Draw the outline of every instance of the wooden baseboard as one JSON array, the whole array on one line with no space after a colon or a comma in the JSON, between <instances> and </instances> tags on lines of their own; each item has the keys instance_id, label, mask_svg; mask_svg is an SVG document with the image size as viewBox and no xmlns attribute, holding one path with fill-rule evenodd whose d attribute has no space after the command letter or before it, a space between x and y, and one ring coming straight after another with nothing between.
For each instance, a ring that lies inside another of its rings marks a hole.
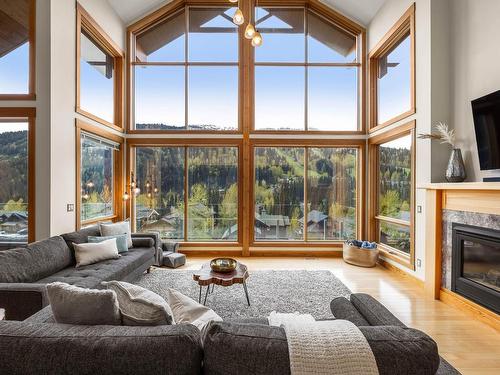
<instances>
[{"instance_id":1,"label":"wooden baseboard","mask_svg":"<svg viewBox=\"0 0 500 375\"><path fill-rule=\"evenodd\" d=\"M489 325L499 331L500 331L500 315L497 314L449 290L441 287L440 292L440 300L445 303L458 309Z\"/></svg>"},{"instance_id":2,"label":"wooden baseboard","mask_svg":"<svg viewBox=\"0 0 500 375\"><path fill-rule=\"evenodd\" d=\"M250 249L250 256L271 257L320 257L324 257L337 258L342 257L342 250L338 251L334 250L299 250L300 249L295 250L291 249L287 250L279 250L257 249Z\"/></svg>"},{"instance_id":3,"label":"wooden baseboard","mask_svg":"<svg viewBox=\"0 0 500 375\"><path fill-rule=\"evenodd\" d=\"M378 263L385 268L393 272L395 272L402 276L407 278L419 286L419 287L424 288L424 281L423 281L416 277L406 272L402 269L390 263L383 259L379 258Z\"/></svg>"}]
</instances>

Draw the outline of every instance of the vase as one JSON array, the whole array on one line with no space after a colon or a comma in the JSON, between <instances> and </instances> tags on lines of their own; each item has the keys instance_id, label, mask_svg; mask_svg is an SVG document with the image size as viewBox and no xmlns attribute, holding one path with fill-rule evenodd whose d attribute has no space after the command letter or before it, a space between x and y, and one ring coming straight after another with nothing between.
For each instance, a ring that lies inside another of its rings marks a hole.
<instances>
[{"instance_id":1,"label":"vase","mask_svg":"<svg viewBox=\"0 0 500 375\"><path fill-rule=\"evenodd\" d=\"M457 148L453 148L451 153L446 171L445 177L447 182L462 182L466 179L467 175L466 174L464 162L462 156L461 150Z\"/></svg>"}]
</instances>

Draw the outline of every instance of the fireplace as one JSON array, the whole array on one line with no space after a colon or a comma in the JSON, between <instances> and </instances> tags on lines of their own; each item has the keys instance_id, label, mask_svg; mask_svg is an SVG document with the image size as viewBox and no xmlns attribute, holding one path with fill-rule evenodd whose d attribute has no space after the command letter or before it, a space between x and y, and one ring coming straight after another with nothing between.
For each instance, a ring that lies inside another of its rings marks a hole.
<instances>
[{"instance_id":1,"label":"fireplace","mask_svg":"<svg viewBox=\"0 0 500 375\"><path fill-rule=\"evenodd\" d=\"M497 313L500 313L500 231L462 224L457 223L453 223L452 228L452 273L451 286L453 291Z\"/></svg>"}]
</instances>

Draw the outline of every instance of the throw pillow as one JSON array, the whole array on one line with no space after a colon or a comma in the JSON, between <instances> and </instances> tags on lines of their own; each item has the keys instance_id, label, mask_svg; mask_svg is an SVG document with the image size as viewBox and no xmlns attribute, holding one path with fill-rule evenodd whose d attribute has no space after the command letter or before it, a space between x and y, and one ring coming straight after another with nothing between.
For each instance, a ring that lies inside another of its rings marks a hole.
<instances>
[{"instance_id":1,"label":"throw pillow","mask_svg":"<svg viewBox=\"0 0 500 375\"><path fill-rule=\"evenodd\" d=\"M73 244L75 250L76 266L74 267L79 267L99 262L105 260L112 259L116 259L120 257L117 246L117 240L114 238L97 243L93 243Z\"/></svg>"},{"instance_id":2,"label":"throw pillow","mask_svg":"<svg viewBox=\"0 0 500 375\"><path fill-rule=\"evenodd\" d=\"M133 246L132 241L130 223L129 221L121 221L123 222L111 223L100 223L100 230L101 236L127 235L127 245L129 249Z\"/></svg>"},{"instance_id":3,"label":"throw pillow","mask_svg":"<svg viewBox=\"0 0 500 375\"><path fill-rule=\"evenodd\" d=\"M150 326L175 324L170 307L163 297L149 290L136 285L120 281L111 281L100 283L116 293L118 300L119 307L122 317L122 321L124 325L134 326L141 325L139 326L148 325Z\"/></svg>"},{"instance_id":4,"label":"throw pillow","mask_svg":"<svg viewBox=\"0 0 500 375\"><path fill-rule=\"evenodd\" d=\"M120 325L121 321L117 297L113 291L109 290L86 289L59 282L55 282L47 285L48 296L54 317L56 323L83 325Z\"/></svg>"},{"instance_id":5,"label":"throw pillow","mask_svg":"<svg viewBox=\"0 0 500 375\"><path fill-rule=\"evenodd\" d=\"M211 309L199 303L177 291L173 289L168 289L168 302L172 311L176 324L185 323L194 325L201 331L210 321L222 321L222 318Z\"/></svg>"},{"instance_id":6,"label":"throw pillow","mask_svg":"<svg viewBox=\"0 0 500 375\"><path fill-rule=\"evenodd\" d=\"M110 239L115 238L116 240L118 251L120 253L127 252L128 250L127 236L128 235L124 234L123 235L107 236L89 236L88 239L88 243L99 243Z\"/></svg>"}]
</instances>

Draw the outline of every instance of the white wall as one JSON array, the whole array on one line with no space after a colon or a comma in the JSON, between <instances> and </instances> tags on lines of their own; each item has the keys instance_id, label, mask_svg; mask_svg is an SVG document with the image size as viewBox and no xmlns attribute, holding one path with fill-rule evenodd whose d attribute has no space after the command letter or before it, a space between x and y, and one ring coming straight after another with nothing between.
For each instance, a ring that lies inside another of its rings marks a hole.
<instances>
[{"instance_id":1,"label":"white wall","mask_svg":"<svg viewBox=\"0 0 500 375\"><path fill-rule=\"evenodd\" d=\"M101 126L91 120L79 115L75 112L76 16L76 2L67 0L51 0L50 15L50 38L51 74L50 81L51 147L50 157L51 161L50 179L51 183L50 198L50 234L54 235L75 230L76 212L67 212L66 207L68 203L75 204L76 157L75 152L75 118L80 118L93 125ZM109 5L107 1L101 0L81 0L80 3L114 41L123 50L125 46L125 27L119 17Z\"/></svg>"},{"instance_id":2,"label":"white wall","mask_svg":"<svg viewBox=\"0 0 500 375\"><path fill-rule=\"evenodd\" d=\"M479 166L470 101L476 98L500 89L500 44L499 40L500 22L500 0L452 0L451 5L451 45L451 122L454 126L463 152L469 181L481 181L482 177Z\"/></svg>"},{"instance_id":3,"label":"white wall","mask_svg":"<svg viewBox=\"0 0 500 375\"><path fill-rule=\"evenodd\" d=\"M416 31L416 114L402 120L391 126L380 131L384 132L412 120L416 120L416 134L430 131L431 115L431 0L387 0L378 12L368 27L368 50L371 51L375 46L413 3L416 3L415 17ZM417 186L431 181L431 147L430 142L417 139L416 146L416 182ZM415 254L416 262L420 263L421 267L416 267L415 272L408 271L420 279L424 279L425 250L424 246L425 238L425 212L415 214ZM417 188L415 206L421 206L423 211L425 204L425 192ZM401 267L397 263L387 260L396 266Z\"/></svg>"}]
</instances>

